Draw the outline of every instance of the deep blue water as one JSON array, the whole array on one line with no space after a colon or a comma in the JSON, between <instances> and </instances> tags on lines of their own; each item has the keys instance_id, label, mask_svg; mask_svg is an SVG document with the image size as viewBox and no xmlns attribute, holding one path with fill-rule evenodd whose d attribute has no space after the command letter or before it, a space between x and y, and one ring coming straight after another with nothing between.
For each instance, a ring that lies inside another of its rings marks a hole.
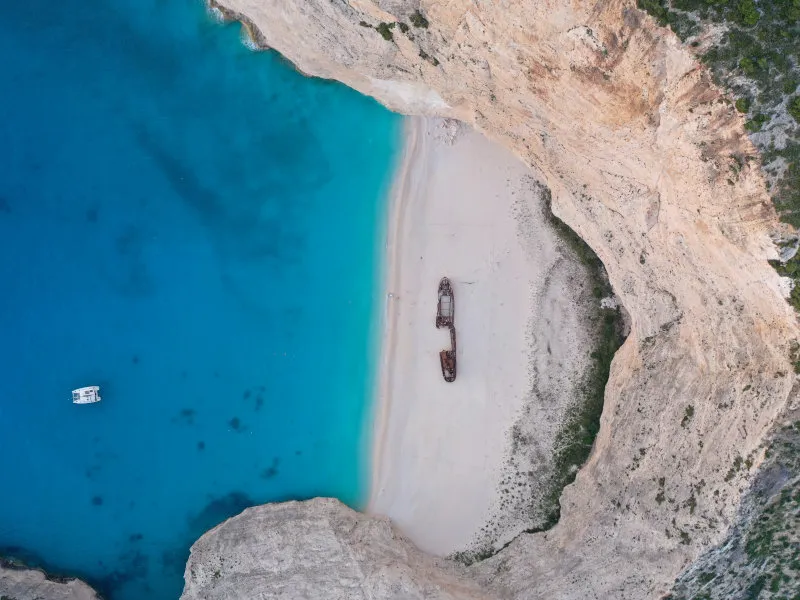
<instances>
[{"instance_id":1,"label":"deep blue water","mask_svg":"<svg viewBox=\"0 0 800 600\"><path fill-rule=\"evenodd\" d=\"M369 409L385 194L399 140L399 118L341 85L303 78L274 54L251 52L240 43L239 26L216 24L197 0L29 0L4 3L0 29L0 430L0 553L16 554L65 573L82 574L114 600L171 599L178 597L190 544L208 528L253 503L331 494L357 507L367 482L364 446ZM90 383L102 385L103 403L89 406L71 405L70 390Z\"/></svg>"}]
</instances>

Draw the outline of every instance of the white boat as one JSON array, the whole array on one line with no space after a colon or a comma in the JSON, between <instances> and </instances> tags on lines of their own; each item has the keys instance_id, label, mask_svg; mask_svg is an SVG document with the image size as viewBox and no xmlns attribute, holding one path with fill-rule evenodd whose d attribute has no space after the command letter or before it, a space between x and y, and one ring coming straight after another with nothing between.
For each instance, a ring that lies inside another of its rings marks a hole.
<instances>
[{"instance_id":1,"label":"white boat","mask_svg":"<svg viewBox=\"0 0 800 600\"><path fill-rule=\"evenodd\" d=\"M74 404L86 404L95 403L101 401L101 397L99 393L100 387L98 386L87 386L72 391L72 400Z\"/></svg>"}]
</instances>

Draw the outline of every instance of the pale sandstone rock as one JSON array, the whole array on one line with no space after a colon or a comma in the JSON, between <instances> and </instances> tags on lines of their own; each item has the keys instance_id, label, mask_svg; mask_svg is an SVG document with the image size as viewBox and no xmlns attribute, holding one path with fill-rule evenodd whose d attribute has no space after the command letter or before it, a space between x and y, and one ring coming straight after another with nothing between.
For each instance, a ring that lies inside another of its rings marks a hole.
<instances>
[{"instance_id":1,"label":"pale sandstone rock","mask_svg":"<svg viewBox=\"0 0 800 600\"><path fill-rule=\"evenodd\" d=\"M0 565L0 598L7 598L11 600L99 600L99 597L93 589L83 582L77 579L61 580L48 580L45 573L39 570L10 568Z\"/></svg>"},{"instance_id":2,"label":"pale sandstone rock","mask_svg":"<svg viewBox=\"0 0 800 600\"><path fill-rule=\"evenodd\" d=\"M468 581L463 568L444 560L426 556L394 529L387 519L377 519L354 512L336 500L319 498L305 502L290 502L251 508L211 530L193 545L185 573L185 588L180 600L267 599L323 598L327 600L395 599L474 600L488 598L475 584Z\"/></svg>"},{"instance_id":3,"label":"pale sandstone rock","mask_svg":"<svg viewBox=\"0 0 800 600\"><path fill-rule=\"evenodd\" d=\"M795 317L782 296L780 279L765 261L777 255L769 236L777 226L752 146L743 133L743 121L677 39L636 9L632 0L571 1L511 0L222 0L230 15L247 19L258 30L257 41L281 52L307 74L337 79L401 112L459 118L508 146L540 173L553 193L553 211L581 235L603 260L618 298L631 316L631 333L612 366L600 431L590 460L563 494L561 522L549 532L524 536L473 572L497 593L522 598L654 598L665 592L679 571L723 535L735 515L741 493L760 460L760 444L793 393L795 383L788 344L799 336ZM395 26L391 42L358 22L408 21L417 7L429 19L429 29L409 28L412 39ZM752 458L747 468L727 476L737 456Z\"/></svg>"}]
</instances>

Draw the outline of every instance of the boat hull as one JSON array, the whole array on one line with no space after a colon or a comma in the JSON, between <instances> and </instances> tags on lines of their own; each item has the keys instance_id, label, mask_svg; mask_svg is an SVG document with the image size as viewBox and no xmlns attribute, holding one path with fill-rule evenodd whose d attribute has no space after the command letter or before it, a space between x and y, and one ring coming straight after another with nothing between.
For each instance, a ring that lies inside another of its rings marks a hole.
<instances>
[{"instance_id":1,"label":"boat hull","mask_svg":"<svg viewBox=\"0 0 800 600\"><path fill-rule=\"evenodd\" d=\"M455 311L454 293L450 281L447 277L443 277L440 281L438 289L438 294L437 311L435 323L437 328L448 327L450 334L450 349L440 351L440 364L444 380L449 383L455 381L457 370L457 361L456 332L454 319Z\"/></svg>"},{"instance_id":2,"label":"boat hull","mask_svg":"<svg viewBox=\"0 0 800 600\"><path fill-rule=\"evenodd\" d=\"M440 281L438 291L437 315L435 323L437 328L448 327L454 325L454 296L451 284L447 277L443 277Z\"/></svg>"},{"instance_id":3,"label":"boat hull","mask_svg":"<svg viewBox=\"0 0 800 600\"><path fill-rule=\"evenodd\" d=\"M72 400L73 404L93 404L101 401L100 390L99 386L86 386L88 387L79 388L72 391Z\"/></svg>"},{"instance_id":4,"label":"boat hull","mask_svg":"<svg viewBox=\"0 0 800 600\"><path fill-rule=\"evenodd\" d=\"M442 350L440 353L440 361L443 378L447 382L454 382L456 378L456 359L455 352L448 350Z\"/></svg>"}]
</instances>

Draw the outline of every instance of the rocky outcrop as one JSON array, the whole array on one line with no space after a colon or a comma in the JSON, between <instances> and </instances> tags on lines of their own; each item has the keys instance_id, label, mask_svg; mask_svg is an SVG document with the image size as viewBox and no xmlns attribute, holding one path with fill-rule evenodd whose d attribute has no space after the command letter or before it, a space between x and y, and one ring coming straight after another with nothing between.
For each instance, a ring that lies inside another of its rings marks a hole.
<instances>
[{"instance_id":1,"label":"rocky outcrop","mask_svg":"<svg viewBox=\"0 0 800 600\"><path fill-rule=\"evenodd\" d=\"M95 591L85 583L77 579L49 578L43 571L31 569L13 567L0 562L0 599L5 600L100 600Z\"/></svg>"},{"instance_id":2,"label":"rocky outcrop","mask_svg":"<svg viewBox=\"0 0 800 600\"><path fill-rule=\"evenodd\" d=\"M320 498L305 502L291 502L251 508L211 530L193 545L185 573L185 588L180 600L215 600L249 598L317 598L329 600L389 599L476 600L489 598L454 563L424 555L393 528L388 520L372 518L352 511L336 500Z\"/></svg>"},{"instance_id":3,"label":"rocky outcrop","mask_svg":"<svg viewBox=\"0 0 800 600\"><path fill-rule=\"evenodd\" d=\"M654 598L667 591L676 575L702 551L722 539L735 516L741 495L761 459L762 443L795 392L790 343L799 336L795 317L781 295L779 278L765 260L777 255L769 237L777 226L752 147L744 134L742 119L678 40L636 9L632 0L515 1L425 0L222 0L224 13L248 21L260 44L275 48L307 74L337 79L400 112L454 117L467 122L515 151L551 190L553 211L585 239L606 265L612 285L631 317L631 334L613 362L599 435L590 459L562 496L561 522L549 532L523 536L472 572L495 595L524 598ZM345 560L335 564L350 573ZM389 551L388 536L380 546Z\"/></svg>"}]
</instances>

